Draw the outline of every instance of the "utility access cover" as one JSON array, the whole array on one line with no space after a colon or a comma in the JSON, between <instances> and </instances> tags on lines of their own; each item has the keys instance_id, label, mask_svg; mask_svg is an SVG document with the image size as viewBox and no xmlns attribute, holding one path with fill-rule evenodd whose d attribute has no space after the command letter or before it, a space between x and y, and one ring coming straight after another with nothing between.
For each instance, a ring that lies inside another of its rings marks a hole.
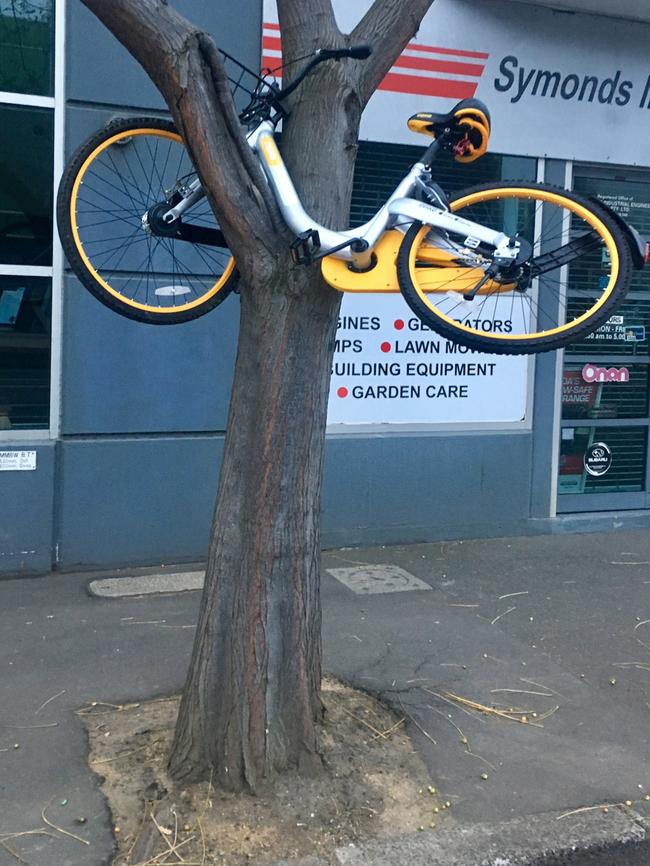
<instances>
[{"instance_id":1,"label":"utility access cover","mask_svg":"<svg viewBox=\"0 0 650 866\"><path fill-rule=\"evenodd\" d=\"M393 565L385 564L372 565L368 564L354 567L326 569L330 574L350 589L357 594L373 594L388 593L418 590L430 590L431 588L428 584L401 568Z\"/></svg>"}]
</instances>

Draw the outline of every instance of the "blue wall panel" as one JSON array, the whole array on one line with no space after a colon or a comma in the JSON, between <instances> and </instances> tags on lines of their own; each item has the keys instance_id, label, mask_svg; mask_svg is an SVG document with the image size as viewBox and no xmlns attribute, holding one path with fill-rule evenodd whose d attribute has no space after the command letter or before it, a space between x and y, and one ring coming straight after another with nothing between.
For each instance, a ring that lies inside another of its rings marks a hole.
<instances>
[{"instance_id":1,"label":"blue wall panel","mask_svg":"<svg viewBox=\"0 0 650 866\"><path fill-rule=\"evenodd\" d=\"M524 531L527 521L530 484L531 434L495 434L486 432L473 434L379 435L375 437L331 437L327 445L323 502L323 541L326 546L419 542L447 538L503 535Z\"/></svg>"},{"instance_id":2,"label":"blue wall panel","mask_svg":"<svg viewBox=\"0 0 650 866\"><path fill-rule=\"evenodd\" d=\"M47 571L51 568L53 549L53 496L55 469L55 445L51 442L2 442L0 450L36 450L37 469L33 471L0 471L0 575L16 575Z\"/></svg>"},{"instance_id":3,"label":"blue wall panel","mask_svg":"<svg viewBox=\"0 0 650 866\"><path fill-rule=\"evenodd\" d=\"M187 562L205 557L216 488L223 438L186 436L149 439L64 440L62 444L61 486L58 492L60 513L59 546L61 569L70 569Z\"/></svg>"},{"instance_id":4,"label":"blue wall panel","mask_svg":"<svg viewBox=\"0 0 650 866\"><path fill-rule=\"evenodd\" d=\"M97 301L70 275L66 275L64 290L64 312L62 434L192 432L211 432L225 429L237 338L239 309L238 297L234 294L210 313L192 322L171 326L152 326L134 322L116 314Z\"/></svg>"},{"instance_id":5,"label":"blue wall panel","mask_svg":"<svg viewBox=\"0 0 650 866\"><path fill-rule=\"evenodd\" d=\"M418 435L331 437L327 443L323 501L323 543L328 546L418 542L469 536L514 534L527 530L531 439L530 435ZM223 439L219 437L128 438L64 440L63 445L60 538L61 568L68 569L195 561L205 559Z\"/></svg>"},{"instance_id":6,"label":"blue wall panel","mask_svg":"<svg viewBox=\"0 0 650 866\"><path fill-rule=\"evenodd\" d=\"M95 17L77 0L68 0L66 43L67 65L66 95L69 100L147 107L164 108L162 99L140 66ZM260 56L261 6L260 0L240 0L236 3L219 0L200 2L193 0L173 0L170 4L194 24L210 33L217 44L249 66L257 68Z\"/></svg>"}]
</instances>

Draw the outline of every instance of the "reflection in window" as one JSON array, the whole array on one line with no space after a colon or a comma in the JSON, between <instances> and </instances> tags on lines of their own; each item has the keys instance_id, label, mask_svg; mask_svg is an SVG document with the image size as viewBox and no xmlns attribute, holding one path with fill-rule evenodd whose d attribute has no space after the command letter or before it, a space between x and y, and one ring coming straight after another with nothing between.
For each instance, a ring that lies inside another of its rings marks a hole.
<instances>
[{"instance_id":1,"label":"reflection in window","mask_svg":"<svg viewBox=\"0 0 650 866\"><path fill-rule=\"evenodd\" d=\"M53 95L53 0L0 0L0 90L21 93L39 95Z\"/></svg>"},{"instance_id":2,"label":"reflection in window","mask_svg":"<svg viewBox=\"0 0 650 866\"><path fill-rule=\"evenodd\" d=\"M619 214L645 237L650 236L650 183L645 175L642 180L638 174L625 175L625 169L621 169L620 177L608 179L584 176L576 176L574 186L575 190L583 194L597 197ZM631 291L641 290L647 292L650 285L650 278L647 270L634 270L632 276Z\"/></svg>"},{"instance_id":3,"label":"reflection in window","mask_svg":"<svg viewBox=\"0 0 650 866\"><path fill-rule=\"evenodd\" d=\"M566 427L562 429L558 492L562 494L639 492L645 489L647 434L647 427L616 427L600 428L593 426L583 427ZM594 443L604 443L612 456L611 465L603 475L595 477L586 471L584 463L586 454Z\"/></svg>"},{"instance_id":4,"label":"reflection in window","mask_svg":"<svg viewBox=\"0 0 650 866\"><path fill-rule=\"evenodd\" d=\"M53 113L48 109L0 105L0 128L4 131L0 137L0 263L49 266L52 260L53 152Z\"/></svg>"},{"instance_id":5,"label":"reflection in window","mask_svg":"<svg viewBox=\"0 0 650 866\"><path fill-rule=\"evenodd\" d=\"M392 193L397 185L422 155L422 146L360 141L358 149L351 209L351 225L358 226L370 219ZM456 163L452 154L441 151L436 158L433 168L433 178L447 193L482 183L499 180L506 174L503 165L505 158L497 154L489 154L474 163L461 166ZM524 165L532 172L536 161L521 159L515 176L520 177Z\"/></svg>"},{"instance_id":6,"label":"reflection in window","mask_svg":"<svg viewBox=\"0 0 650 866\"><path fill-rule=\"evenodd\" d=\"M616 311L615 315L596 331L581 342L573 344L565 350L565 355L585 355L594 359L604 355L620 355L647 358L650 344L650 299L637 296L628 297ZM568 303L568 318L577 315L577 308L570 297Z\"/></svg>"},{"instance_id":7,"label":"reflection in window","mask_svg":"<svg viewBox=\"0 0 650 866\"><path fill-rule=\"evenodd\" d=\"M628 419L645 418L648 410L648 377L649 369L647 364L606 364L600 365L594 364L566 364L563 372L562 395L562 419L589 419L608 418Z\"/></svg>"},{"instance_id":8,"label":"reflection in window","mask_svg":"<svg viewBox=\"0 0 650 866\"><path fill-rule=\"evenodd\" d=\"M46 428L49 424L50 357L51 301L51 283L50 279L19 276L0 276L0 430Z\"/></svg>"}]
</instances>

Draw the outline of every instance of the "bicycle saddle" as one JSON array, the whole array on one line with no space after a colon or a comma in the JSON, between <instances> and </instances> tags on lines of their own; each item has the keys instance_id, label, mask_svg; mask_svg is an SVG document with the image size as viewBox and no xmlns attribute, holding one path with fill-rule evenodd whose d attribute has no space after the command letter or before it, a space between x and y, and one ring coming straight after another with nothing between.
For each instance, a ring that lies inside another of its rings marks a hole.
<instances>
[{"instance_id":1,"label":"bicycle saddle","mask_svg":"<svg viewBox=\"0 0 650 866\"><path fill-rule=\"evenodd\" d=\"M491 129L490 111L482 101L475 99L464 99L457 103L448 114L425 112L421 112L411 116L407 124L412 131L428 135L435 138L441 135L446 129L451 132L451 142L457 162L471 162L483 155L486 151Z\"/></svg>"}]
</instances>

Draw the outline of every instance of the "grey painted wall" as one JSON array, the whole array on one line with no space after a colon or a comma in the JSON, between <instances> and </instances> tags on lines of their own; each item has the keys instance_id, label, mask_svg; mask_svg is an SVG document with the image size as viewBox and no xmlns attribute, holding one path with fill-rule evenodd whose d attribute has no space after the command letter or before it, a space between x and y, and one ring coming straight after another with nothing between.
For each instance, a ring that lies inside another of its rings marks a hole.
<instances>
[{"instance_id":1,"label":"grey painted wall","mask_svg":"<svg viewBox=\"0 0 650 866\"><path fill-rule=\"evenodd\" d=\"M116 315L96 302L68 271L65 277L61 465L57 501L60 562L66 568L195 559L205 553L222 441L221 437L175 435L168 439L154 434L214 433L225 429L238 325L238 300L233 296L211 314L185 325L163 328L137 324ZM115 115L164 112L164 104L142 70L78 0L68 0L66 153L69 157L78 145ZM261 0L247 0L234 4L221 0L209 3L175 0L176 9L215 36L216 43L255 69L259 62L261 33ZM148 434L148 438L117 438L115 434Z\"/></svg>"},{"instance_id":2,"label":"grey painted wall","mask_svg":"<svg viewBox=\"0 0 650 866\"><path fill-rule=\"evenodd\" d=\"M67 0L67 76L66 90L68 100L92 103L164 108L162 99L143 71L95 17L77 0ZM262 9L261 0L239 0L235 3L224 0L211 0L205 3L194 0L171 0L171 5L192 22L212 35L217 45L222 47L242 62L255 68L260 52Z\"/></svg>"},{"instance_id":3,"label":"grey painted wall","mask_svg":"<svg viewBox=\"0 0 650 866\"><path fill-rule=\"evenodd\" d=\"M514 534L524 531L527 522L532 442L530 434L499 434L487 433L451 434L358 436L331 437L327 442L323 502L323 540L326 546L419 542L448 538Z\"/></svg>"},{"instance_id":4,"label":"grey painted wall","mask_svg":"<svg viewBox=\"0 0 650 866\"><path fill-rule=\"evenodd\" d=\"M103 307L86 292L71 273L67 271L64 290L62 435L183 432L211 432L224 430L238 327L238 301L233 296L212 313L192 323L166 328L140 325L122 318ZM142 69L78 0L68 0L66 91L68 102L65 149L68 158L85 139L112 118L146 111L160 113L165 107ZM235 5L224 0L202 3L189 0L176 0L171 4L199 26L207 30L221 46L253 68L259 65L261 30L261 0L243 0Z\"/></svg>"},{"instance_id":5,"label":"grey painted wall","mask_svg":"<svg viewBox=\"0 0 650 866\"><path fill-rule=\"evenodd\" d=\"M62 396L62 431L63 435L132 433L213 432L225 430L239 318L239 298L233 294L215 310L195 321L169 327L159 327L133 322L116 314L96 301L71 274L65 280L63 367L65 385Z\"/></svg>"},{"instance_id":6,"label":"grey painted wall","mask_svg":"<svg viewBox=\"0 0 650 866\"><path fill-rule=\"evenodd\" d=\"M64 440L61 444L60 484L57 494L59 515L59 551L61 568L67 569L167 563L197 560L205 555L215 495L223 437L176 436L149 438L119 438Z\"/></svg>"},{"instance_id":7,"label":"grey painted wall","mask_svg":"<svg viewBox=\"0 0 650 866\"><path fill-rule=\"evenodd\" d=\"M326 546L419 542L452 537L515 534L526 531L530 484L531 438L529 434L472 434L455 435L416 435L338 436L327 439L323 503L323 541ZM178 436L174 437L65 440L62 444L59 544L60 565L62 569L119 567L125 565L175 563L205 558L223 440L221 436Z\"/></svg>"},{"instance_id":8,"label":"grey painted wall","mask_svg":"<svg viewBox=\"0 0 650 866\"><path fill-rule=\"evenodd\" d=\"M0 574L20 574L50 570L52 561L53 547L53 493L55 482L55 444L51 442L3 442L0 446L0 450L36 450L37 469L33 471L0 471Z\"/></svg>"}]
</instances>

